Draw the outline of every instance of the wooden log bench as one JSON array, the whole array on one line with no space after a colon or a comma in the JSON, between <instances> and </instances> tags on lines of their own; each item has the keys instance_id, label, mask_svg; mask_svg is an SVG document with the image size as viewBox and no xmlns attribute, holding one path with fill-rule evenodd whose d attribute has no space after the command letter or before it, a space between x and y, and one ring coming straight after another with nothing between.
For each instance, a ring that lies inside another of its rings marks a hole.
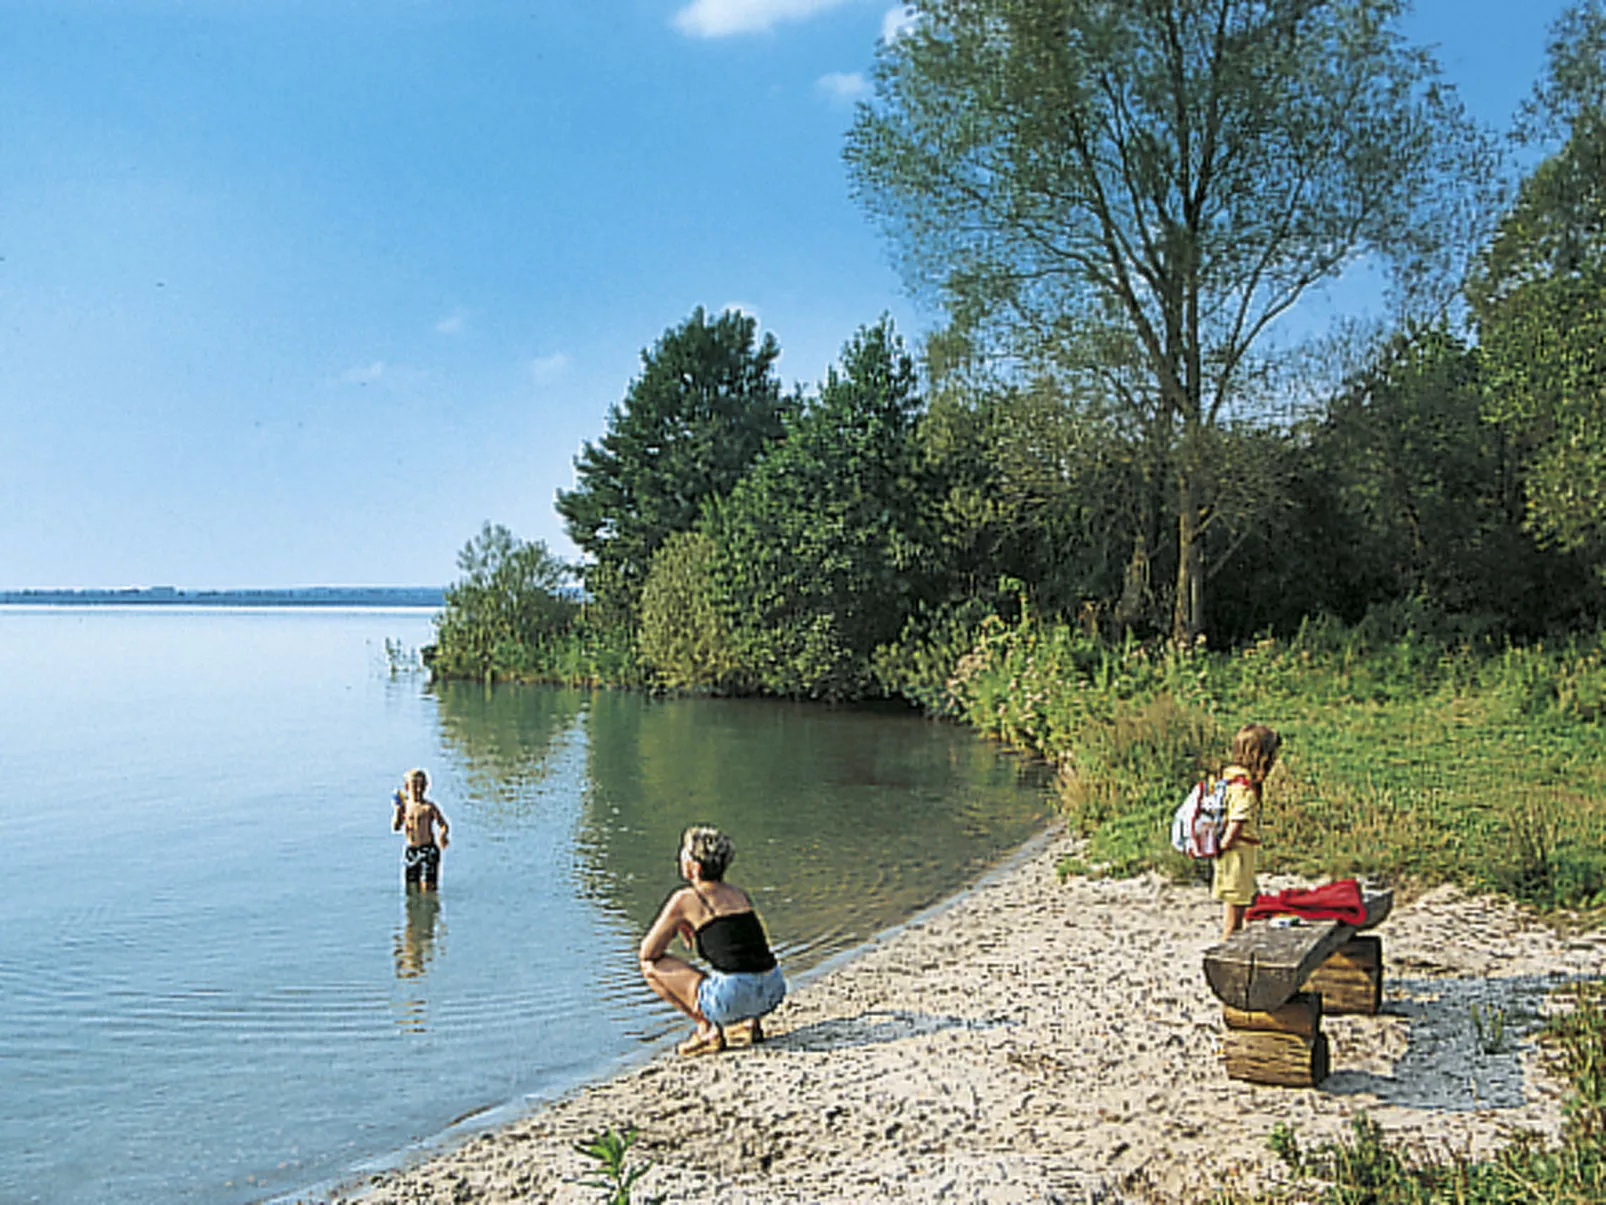
<instances>
[{"instance_id":1,"label":"wooden log bench","mask_svg":"<svg viewBox=\"0 0 1606 1205\"><path fill-rule=\"evenodd\" d=\"M1380 937L1357 932L1380 924L1392 909L1392 891L1364 891L1365 921L1359 926L1334 920L1302 921L1284 927L1265 920L1253 922L1231 938L1204 951L1206 980L1223 1004L1226 1033L1222 1051L1228 1076L1243 1081L1290 1086L1317 1086L1329 1072L1327 1037L1321 1032L1321 1017L1343 1013L1375 1014L1381 1006L1382 954Z\"/></svg>"}]
</instances>

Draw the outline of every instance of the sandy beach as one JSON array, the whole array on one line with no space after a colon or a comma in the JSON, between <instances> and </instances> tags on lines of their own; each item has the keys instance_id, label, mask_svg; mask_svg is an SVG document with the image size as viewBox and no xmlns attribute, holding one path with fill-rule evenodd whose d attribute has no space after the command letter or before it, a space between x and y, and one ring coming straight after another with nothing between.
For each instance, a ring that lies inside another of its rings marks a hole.
<instances>
[{"instance_id":1,"label":"sandy beach","mask_svg":"<svg viewBox=\"0 0 1606 1205\"><path fill-rule=\"evenodd\" d=\"M1053 868L1071 841L1054 831L967 893L883 938L800 989L772 1016L765 1045L710 1057L683 1058L669 1052L610 1081L583 1087L507 1127L329 1198L372 1204L598 1200L599 1191L576 1183L595 1170L572 1146L607 1126L639 1128L635 1157L651 1164L636 1199L662 1194L666 1202L1193 1202L1222 1184L1275 1182L1282 1170L1266 1141L1276 1122L1293 1123L1304 1140L1340 1136L1363 1111L1386 1129L1446 1150L1481 1152L1516 1129L1558 1130L1562 1088L1531 1040L1550 989L1569 977L1606 975L1606 929L1561 936L1507 902L1440 888L1399 902L1379 932L1386 960L1383 1015L1326 1019L1334 1072L1318 1090L1255 1087L1226 1079L1218 1053L1221 1009L1202 976L1201 952L1218 938L1219 909L1203 886L1169 884L1158 878L1058 881ZM1472 1005L1501 1009L1512 1040L1504 1051L1485 1053L1472 1020ZM1262 879L1262 891L1295 884L1293 880Z\"/></svg>"}]
</instances>

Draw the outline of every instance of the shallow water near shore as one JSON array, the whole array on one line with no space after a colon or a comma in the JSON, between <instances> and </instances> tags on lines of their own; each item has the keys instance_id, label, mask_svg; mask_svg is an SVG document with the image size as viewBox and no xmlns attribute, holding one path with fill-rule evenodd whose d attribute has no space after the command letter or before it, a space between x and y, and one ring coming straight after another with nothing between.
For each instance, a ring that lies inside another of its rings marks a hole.
<instances>
[{"instance_id":1,"label":"shallow water near shore","mask_svg":"<svg viewBox=\"0 0 1606 1205\"><path fill-rule=\"evenodd\" d=\"M752 890L787 972L796 975L951 894L1039 828L1046 815L1043 776L958 729L893 711L457 684L431 689L420 675L389 673L384 641L416 646L430 638L428 611L153 608L0 608L0 731L5 732L7 891L0 898L0 1152L0 1202L235 1202L271 1198L352 1173L484 1109L546 1097L616 1067L681 1027L639 984L633 946L674 880L675 839L694 820L724 826L739 844L732 879ZM422 764L453 827L438 896L403 892L388 800L404 769Z\"/></svg>"}]
</instances>

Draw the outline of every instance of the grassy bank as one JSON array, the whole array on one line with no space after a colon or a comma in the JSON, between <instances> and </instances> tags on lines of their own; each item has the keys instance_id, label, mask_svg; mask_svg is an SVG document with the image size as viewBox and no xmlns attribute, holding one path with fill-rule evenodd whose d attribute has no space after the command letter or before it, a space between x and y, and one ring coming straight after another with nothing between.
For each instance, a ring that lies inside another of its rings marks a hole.
<instances>
[{"instance_id":1,"label":"grassy bank","mask_svg":"<svg viewBox=\"0 0 1606 1205\"><path fill-rule=\"evenodd\" d=\"M1606 635L1522 649L1423 635L1386 619L1356 628L1312 624L1290 641L1265 641L1235 652L1178 655L1131 645L1116 648L1064 626L990 625L949 681L949 706L958 717L988 735L1051 759L1060 766L1062 803L1072 825L1089 839L1088 867L1121 875L1152 867L1182 874L1189 868L1168 846L1169 818L1183 790L1203 769L1219 767L1234 728L1250 718L1274 725L1285 737L1283 763L1268 784L1263 867L1311 876L1359 875L1500 890L1542 908L1606 909Z\"/></svg>"}]
</instances>

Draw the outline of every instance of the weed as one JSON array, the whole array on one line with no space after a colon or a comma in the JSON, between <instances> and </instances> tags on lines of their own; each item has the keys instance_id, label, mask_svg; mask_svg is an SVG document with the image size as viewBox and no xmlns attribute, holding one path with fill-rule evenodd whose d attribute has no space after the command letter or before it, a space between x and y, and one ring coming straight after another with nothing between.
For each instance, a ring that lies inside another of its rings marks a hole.
<instances>
[{"instance_id":1,"label":"weed","mask_svg":"<svg viewBox=\"0 0 1606 1205\"><path fill-rule=\"evenodd\" d=\"M1508 1048L1505 1011L1500 1007L1492 1005L1481 1006L1474 1002L1470 1007L1470 1014L1479 1048L1483 1053L1492 1055L1502 1053Z\"/></svg>"},{"instance_id":2,"label":"weed","mask_svg":"<svg viewBox=\"0 0 1606 1205\"><path fill-rule=\"evenodd\" d=\"M1298 1172L1304 1165L1304 1153L1298 1140L1295 1127L1286 1123L1278 1122L1274 1126L1268 1142L1269 1147L1284 1163L1289 1169Z\"/></svg>"},{"instance_id":3,"label":"weed","mask_svg":"<svg viewBox=\"0 0 1606 1205\"><path fill-rule=\"evenodd\" d=\"M1056 862L1056 875L1062 882L1070 878L1091 875L1092 868L1080 858L1067 854Z\"/></svg>"},{"instance_id":4,"label":"weed","mask_svg":"<svg viewBox=\"0 0 1606 1205\"><path fill-rule=\"evenodd\" d=\"M390 675L395 676L423 672L424 666L420 650L399 641L394 641L387 637L384 642L384 654Z\"/></svg>"},{"instance_id":5,"label":"weed","mask_svg":"<svg viewBox=\"0 0 1606 1205\"><path fill-rule=\"evenodd\" d=\"M599 1167L596 1177L579 1181L582 1186L600 1189L604 1194L603 1205L631 1205L634 1186L651 1169L648 1163L628 1164L627 1157L639 1134L632 1126L621 1132L609 1127L587 1142L574 1144L576 1151L597 1161ZM645 1205L661 1205L662 1197L646 1199Z\"/></svg>"},{"instance_id":6,"label":"weed","mask_svg":"<svg viewBox=\"0 0 1606 1205\"><path fill-rule=\"evenodd\" d=\"M1516 895L1540 903L1554 902L1556 853L1560 835L1560 822L1545 800L1521 799L1512 807L1508 822L1510 827Z\"/></svg>"}]
</instances>

